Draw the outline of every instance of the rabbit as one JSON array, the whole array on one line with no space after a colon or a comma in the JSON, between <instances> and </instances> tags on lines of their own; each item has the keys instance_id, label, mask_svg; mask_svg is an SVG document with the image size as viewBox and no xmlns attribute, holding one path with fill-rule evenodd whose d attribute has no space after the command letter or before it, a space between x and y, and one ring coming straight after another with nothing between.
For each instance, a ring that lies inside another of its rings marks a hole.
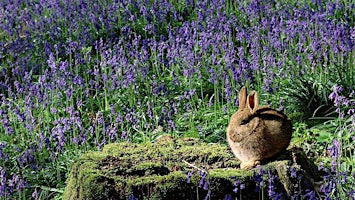
<instances>
[{"instance_id":1,"label":"rabbit","mask_svg":"<svg viewBox=\"0 0 355 200\"><path fill-rule=\"evenodd\" d=\"M258 93L253 90L247 97L247 90L244 86L239 93L239 110L231 116L228 126L226 130L227 141L234 155L241 161L240 168L247 170L251 169L260 164L264 161L275 156L288 147L292 136L292 124L290 119L288 119L286 115L281 112L271 108L268 106L259 106Z\"/></svg>"}]
</instances>

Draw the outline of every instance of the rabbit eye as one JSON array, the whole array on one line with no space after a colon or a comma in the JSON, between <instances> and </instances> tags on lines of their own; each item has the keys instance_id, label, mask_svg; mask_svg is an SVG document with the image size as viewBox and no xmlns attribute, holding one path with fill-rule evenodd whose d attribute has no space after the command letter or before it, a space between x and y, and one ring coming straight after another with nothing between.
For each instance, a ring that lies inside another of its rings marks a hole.
<instances>
[{"instance_id":1,"label":"rabbit eye","mask_svg":"<svg viewBox=\"0 0 355 200\"><path fill-rule=\"evenodd\" d=\"M245 125L249 122L247 120L242 120L241 125Z\"/></svg>"}]
</instances>

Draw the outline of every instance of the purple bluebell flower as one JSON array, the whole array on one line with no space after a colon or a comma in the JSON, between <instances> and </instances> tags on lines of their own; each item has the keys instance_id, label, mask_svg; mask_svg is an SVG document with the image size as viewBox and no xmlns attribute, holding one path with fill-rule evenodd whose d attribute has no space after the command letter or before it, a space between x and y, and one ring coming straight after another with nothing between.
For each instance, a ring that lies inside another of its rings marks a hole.
<instances>
[{"instance_id":1,"label":"purple bluebell flower","mask_svg":"<svg viewBox=\"0 0 355 200\"><path fill-rule=\"evenodd\" d=\"M341 180L342 184L347 184L348 182L348 176L346 172L339 172L339 177L337 177Z\"/></svg>"},{"instance_id":2,"label":"purple bluebell flower","mask_svg":"<svg viewBox=\"0 0 355 200\"><path fill-rule=\"evenodd\" d=\"M37 199L37 189L36 187L34 191L33 191L32 195L31 195L33 199Z\"/></svg>"},{"instance_id":3,"label":"purple bluebell flower","mask_svg":"<svg viewBox=\"0 0 355 200\"><path fill-rule=\"evenodd\" d=\"M297 178L298 176L298 172L296 168L292 167L290 169L291 174L291 178Z\"/></svg>"},{"instance_id":4,"label":"purple bluebell flower","mask_svg":"<svg viewBox=\"0 0 355 200\"><path fill-rule=\"evenodd\" d=\"M284 108L283 101L281 98L279 101L279 109L278 110L282 112L284 112Z\"/></svg>"},{"instance_id":5,"label":"purple bluebell flower","mask_svg":"<svg viewBox=\"0 0 355 200\"><path fill-rule=\"evenodd\" d=\"M351 190L347 193L347 197L351 198L353 200L355 199L355 190L353 189L349 189Z\"/></svg>"},{"instance_id":6,"label":"purple bluebell flower","mask_svg":"<svg viewBox=\"0 0 355 200\"><path fill-rule=\"evenodd\" d=\"M218 79L214 68L210 67L208 70L210 76L209 81L214 84L217 84L218 83Z\"/></svg>"},{"instance_id":7,"label":"purple bluebell flower","mask_svg":"<svg viewBox=\"0 0 355 200\"><path fill-rule=\"evenodd\" d=\"M124 139L126 141L130 140L129 139L128 135L126 131L123 131L121 135L121 139Z\"/></svg>"},{"instance_id":8,"label":"purple bluebell flower","mask_svg":"<svg viewBox=\"0 0 355 200\"><path fill-rule=\"evenodd\" d=\"M54 114L55 116L58 112L57 108L53 107L51 109L50 107L50 112Z\"/></svg>"},{"instance_id":9,"label":"purple bluebell flower","mask_svg":"<svg viewBox=\"0 0 355 200\"><path fill-rule=\"evenodd\" d=\"M205 200L209 200L211 195L211 190L208 190L208 191L204 199Z\"/></svg>"},{"instance_id":10,"label":"purple bluebell flower","mask_svg":"<svg viewBox=\"0 0 355 200\"><path fill-rule=\"evenodd\" d=\"M331 166L331 171L333 172L337 171L336 170L337 165L338 161L340 155L341 157L340 152L341 148L340 145L341 145L339 141L336 138L335 140L334 138L333 143L329 148L328 146L328 150L332 159Z\"/></svg>"},{"instance_id":11,"label":"purple bluebell flower","mask_svg":"<svg viewBox=\"0 0 355 200\"><path fill-rule=\"evenodd\" d=\"M236 193L238 193L239 190L244 190L245 188L245 184L240 182L237 178L236 180L237 177L233 176L229 178L234 179L236 179L233 184L234 186L233 192Z\"/></svg>"},{"instance_id":12,"label":"purple bluebell flower","mask_svg":"<svg viewBox=\"0 0 355 200\"><path fill-rule=\"evenodd\" d=\"M6 170L4 168L0 167L0 171L1 169L0 174L0 197L5 197L6 193L7 195L7 190L6 181L7 183Z\"/></svg>"},{"instance_id":13,"label":"purple bluebell flower","mask_svg":"<svg viewBox=\"0 0 355 200\"><path fill-rule=\"evenodd\" d=\"M8 148L8 143L6 142L0 142L0 160L4 160L2 161L8 162L9 158L9 155L2 150L6 149L7 146Z\"/></svg>"},{"instance_id":14,"label":"purple bluebell flower","mask_svg":"<svg viewBox=\"0 0 355 200\"><path fill-rule=\"evenodd\" d=\"M225 82L225 99L229 102L231 99L233 92L230 80L229 81L229 77L230 76L226 75Z\"/></svg>"},{"instance_id":15,"label":"purple bluebell flower","mask_svg":"<svg viewBox=\"0 0 355 200\"><path fill-rule=\"evenodd\" d=\"M79 144L79 138L77 137L73 137L71 140L72 143L75 144Z\"/></svg>"},{"instance_id":16,"label":"purple bluebell flower","mask_svg":"<svg viewBox=\"0 0 355 200\"><path fill-rule=\"evenodd\" d=\"M132 194L130 194L128 198L130 200L138 200L138 198L137 198Z\"/></svg>"},{"instance_id":17,"label":"purple bluebell flower","mask_svg":"<svg viewBox=\"0 0 355 200\"><path fill-rule=\"evenodd\" d=\"M277 200L285 199L285 195L283 193L279 193L278 191L277 184L278 180L278 176L275 174L273 174L271 170L268 170L269 179L268 180L268 194L269 198L274 199L279 199Z\"/></svg>"},{"instance_id":18,"label":"purple bluebell flower","mask_svg":"<svg viewBox=\"0 0 355 200\"><path fill-rule=\"evenodd\" d=\"M208 190L209 188L209 184L210 184L209 180L205 180L204 185L203 183L203 188L204 190Z\"/></svg>"},{"instance_id":19,"label":"purple bluebell flower","mask_svg":"<svg viewBox=\"0 0 355 200\"><path fill-rule=\"evenodd\" d=\"M238 180L237 179L234 183L235 188L233 190L234 193L237 193L239 191L240 181Z\"/></svg>"},{"instance_id":20,"label":"purple bluebell flower","mask_svg":"<svg viewBox=\"0 0 355 200\"><path fill-rule=\"evenodd\" d=\"M315 191L313 190L308 190L308 188L305 192L307 193L303 195L302 198L305 199L313 200L317 200L319 199L316 195Z\"/></svg>"},{"instance_id":21,"label":"purple bluebell flower","mask_svg":"<svg viewBox=\"0 0 355 200\"><path fill-rule=\"evenodd\" d=\"M201 136L205 137L206 135L206 131L203 130L201 125L198 125L197 128L198 131Z\"/></svg>"},{"instance_id":22,"label":"purple bluebell flower","mask_svg":"<svg viewBox=\"0 0 355 200\"><path fill-rule=\"evenodd\" d=\"M198 188L199 187L202 188L205 184L206 179L207 175L207 173L202 171L199 171L199 174L201 177L199 184Z\"/></svg>"},{"instance_id":23,"label":"purple bluebell flower","mask_svg":"<svg viewBox=\"0 0 355 200\"><path fill-rule=\"evenodd\" d=\"M259 192L261 186L262 188L263 186L263 179L264 169L263 171L262 167L258 166L257 169L258 167L259 171L257 174L254 170L254 174L253 178L256 184L255 192Z\"/></svg>"},{"instance_id":24,"label":"purple bluebell flower","mask_svg":"<svg viewBox=\"0 0 355 200\"><path fill-rule=\"evenodd\" d=\"M168 120L168 124L171 129L171 130L175 131L176 130L174 121L170 119Z\"/></svg>"},{"instance_id":25,"label":"purple bluebell flower","mask_svg":"<svg viewBox=\"0 0 355 200\"><path fill-rule=\"evenodd\" d=\"M335 183L330 176L327 178L324 179L327 180L322 186L321 184L320 191L325 194L328 199L329 199L329 198L333 192L335 189L336 191L336 185Z\"/></svg>"},{"instance_id":26,"label":"purple bluebell flower","mask_svg":"<svg viewBox=\"0 0 355 200\"><path fill-rule=\"evenodd\" d=\"M191 179L194 173L194 171L189 171L187 175L187 183L191 183Z\"/></svg>"},{"instance_id":27,"label":"purple bluebell flower","mask_svg":"<svg viewBox=\"0 0 355 200\"><path fill-rule=\"evenodd\" d=\"M213 102L212 101L213 97L211 97L208 102L208 107L212 107Z\"/></svg>"},{"instance_id":28,"label":"purple bluebell flower","mask_svg":"<svg viewBox=\"0 0 355 200\"><path fill-rule=\"evenodd\" d=\"M226 194L224 198L224 200L235 200L231 194Z\"/></svg>"}]
</instances>

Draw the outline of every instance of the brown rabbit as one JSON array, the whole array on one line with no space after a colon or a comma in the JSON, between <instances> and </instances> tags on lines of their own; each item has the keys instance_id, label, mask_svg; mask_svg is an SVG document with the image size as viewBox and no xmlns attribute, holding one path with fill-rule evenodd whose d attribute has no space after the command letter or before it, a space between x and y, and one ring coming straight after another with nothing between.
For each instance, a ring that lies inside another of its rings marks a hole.
<instances>
[{"instance_id":1,"label":"brown rabbit","mask_svg":"<svg viewBox=\"0 0 355 200\"><path fill-rule=\"evenodd\" d=\"M240 169L250 169L258 165L263 161L276 155L289 146L292 134L292 126L291 122L286 115L278 111L267 106L258 106L259 103L257 91L252 91L247 97L247 91L244 86L239 93L239 110L235 113L232 116L226 131L227 133L227 139L233 153L241 162Z\"/></svg>"}]
</instances>

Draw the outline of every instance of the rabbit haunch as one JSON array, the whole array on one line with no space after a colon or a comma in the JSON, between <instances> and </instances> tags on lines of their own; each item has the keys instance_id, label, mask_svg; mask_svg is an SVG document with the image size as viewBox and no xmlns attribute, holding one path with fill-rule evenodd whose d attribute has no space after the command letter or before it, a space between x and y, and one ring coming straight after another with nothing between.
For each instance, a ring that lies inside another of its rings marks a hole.
<instances>
[{"instance_id":1,"label":"rabbit haunch","mask_svg":"<svg viewBox=\"0 0 355 200\"><path fill-rule=\"evenodd\" d=\"M244 86L239 93L239 110L232 115L227 130L227 139L233 153L241 162L241 169L250 169L264 161L278 154L283 150L287 148L290 142L292 134L292 126L291 122L286 115L281 112L266 106L259 107L258 95L256 91L253 91L247 96L246 88Z\"/></svg>"}]
</instances>

